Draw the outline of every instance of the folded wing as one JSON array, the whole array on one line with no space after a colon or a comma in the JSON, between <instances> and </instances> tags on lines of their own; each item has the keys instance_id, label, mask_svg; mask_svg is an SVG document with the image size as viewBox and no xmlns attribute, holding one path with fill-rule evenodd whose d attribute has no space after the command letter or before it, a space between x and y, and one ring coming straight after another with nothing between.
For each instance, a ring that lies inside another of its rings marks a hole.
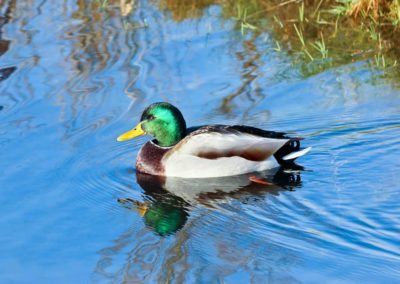
<instances>
[{"instance_id":1,"label":"folded wing","mask_svg":"<svg viewBox=\"0 0 400 284\"><path fill-rule=\"evenodd\" d=\"M279 166L273 155L291 139L286 137L274 138L265 137L248 133L231 127L219 126L211 126L213 127L201 128L191 133L175 146L173 151L164 158L165 167L167 175L172 176L197 177L227 176L241 174L256 171L260 171Z\"/></svg>"}]
</instances>

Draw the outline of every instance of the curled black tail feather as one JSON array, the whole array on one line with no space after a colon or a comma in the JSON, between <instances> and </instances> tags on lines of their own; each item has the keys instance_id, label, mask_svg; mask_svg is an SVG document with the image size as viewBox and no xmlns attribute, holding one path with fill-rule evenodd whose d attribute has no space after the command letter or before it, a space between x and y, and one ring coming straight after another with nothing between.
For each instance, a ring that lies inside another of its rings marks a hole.
<instances>
[{"instance_id":1,"label":"curled black tail feather","mask_svg":"<svg viewBox=\"0 0 400 284\"><path fill-rule=\"evenodd\" d=\"M301 138L292 138L274 154L275 159L277 160L280 165L285 166L290 166L294 164L294 160L283 160L283 157L293 152L299 151L300 149L300 142Z\"/></svg>"}]
</instances>

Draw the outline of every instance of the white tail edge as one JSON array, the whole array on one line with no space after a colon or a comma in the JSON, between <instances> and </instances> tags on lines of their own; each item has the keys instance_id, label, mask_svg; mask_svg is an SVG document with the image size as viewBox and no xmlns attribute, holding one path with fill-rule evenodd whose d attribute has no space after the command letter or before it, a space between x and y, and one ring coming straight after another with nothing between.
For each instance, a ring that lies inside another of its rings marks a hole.
<instances>
[{"instance_id":1,"label":"white tail edge","mask_svg":"<svg viewBox=\"0 0 400 284\"><path fill-rule=\"evenodd\" d=\"M303 149L299 151L293 152L283 157L282 156L282 160L293 160L304 155L309 152L312 148L313 147L310 147Z\"/></svg>"}]
</instances>

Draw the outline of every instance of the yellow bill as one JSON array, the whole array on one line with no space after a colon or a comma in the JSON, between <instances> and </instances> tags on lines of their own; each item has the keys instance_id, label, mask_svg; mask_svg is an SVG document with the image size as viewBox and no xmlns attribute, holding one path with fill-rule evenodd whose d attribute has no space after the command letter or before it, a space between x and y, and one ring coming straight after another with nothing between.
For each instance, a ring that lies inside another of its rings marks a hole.
<instances>
[{"instance_id":1,"label":"yellow bill","mask_svg":"<svg viewBox=\"0 0 400 284\"><path fill-rule=\"evenodd\" d=\"M121 135L117 138L117 141L126 141L134 138L145 134L145 131L142 129L141 124L140 122L135 128Z\"/></svg>"}]
</instances>

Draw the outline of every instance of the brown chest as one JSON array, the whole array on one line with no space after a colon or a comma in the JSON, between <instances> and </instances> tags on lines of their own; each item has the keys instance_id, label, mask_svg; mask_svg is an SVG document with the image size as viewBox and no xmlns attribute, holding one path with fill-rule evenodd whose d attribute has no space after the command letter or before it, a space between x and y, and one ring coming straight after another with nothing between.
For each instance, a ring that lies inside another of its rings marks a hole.
<instances>
[{"instance_id":1,"label":"brown chest","mask_svg":"<svg viewBox=\"0 0 400 284\"><path fill-rule=\"evenodd\" d=\"M136 163L136 168L138 172L162 176L164 175L164 167L162 164L162 159L166 153L171 149L167 148L160 147L155 144L151 141L145 143L139 152Z\"/></svg>"}]
</instances>

